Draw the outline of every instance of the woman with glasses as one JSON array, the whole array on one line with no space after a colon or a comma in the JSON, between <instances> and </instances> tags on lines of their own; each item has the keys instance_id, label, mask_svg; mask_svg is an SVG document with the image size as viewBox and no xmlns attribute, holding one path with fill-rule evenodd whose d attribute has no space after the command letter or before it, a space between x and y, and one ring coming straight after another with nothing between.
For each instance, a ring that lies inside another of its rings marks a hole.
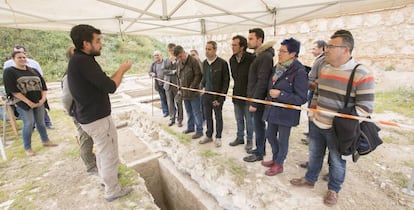
<instances>
[{"instance_id":1,"label":"woman with glasses","mask_svg":"<svg viewBox=\"0 0 414 210\"><path fill-rule=\"evenodd\" d=\"M35 123L43 144L43 146L58 146L49 140L44 121L44 116L45 110L44 104L46 100L47 89L45 81L37 70L27 66L27 58L24 52L16 51L11 54L15 65L4 70L3 76L3 80L6 92L16 105L16 109L23 122L22 136L25 151L27 156L34 156L35 154L32 149L31 144L32 131Z\"/></svg>"},{"instance_id":2,"label":"woman with glasses","mask_svg":"<svg viewBox=\"0 0 414 210\"><path fill-rule=\"evenodd\" d=\"M269 79L267 100L274 102L299 106L306 103L308 86L308 81L307 74L304 67L297 59L301 43L293 38L282 40L278 55L278 62L275 67L271 78ZM272 176L283 172L283 164L288 152L289 140L291 127L299 125L300 111L277 106L266 105L265 111L262 119L268 121L268 126L266 135L271 146L273 155L272 160L266 161L262 161L263 166L269 167L269 169L264 173L269 176Z\"/></svg>"}]
</instances>

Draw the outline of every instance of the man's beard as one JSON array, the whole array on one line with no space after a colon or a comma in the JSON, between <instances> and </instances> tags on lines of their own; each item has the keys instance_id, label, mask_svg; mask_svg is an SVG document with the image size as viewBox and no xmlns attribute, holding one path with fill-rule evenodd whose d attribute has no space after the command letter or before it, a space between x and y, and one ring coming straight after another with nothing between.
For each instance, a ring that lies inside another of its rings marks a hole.
<instances>
[{"instance_id":1,"label":"man's beard","mask_svg":"<svg viewBox=\"0 0 414 210\"><path fill-rule=\"evenodd\" d=\"M90 55L95 56L100 56L101 53L100 50L97 50L93 49L90 51Z\"/></svg>"}]
</instances>

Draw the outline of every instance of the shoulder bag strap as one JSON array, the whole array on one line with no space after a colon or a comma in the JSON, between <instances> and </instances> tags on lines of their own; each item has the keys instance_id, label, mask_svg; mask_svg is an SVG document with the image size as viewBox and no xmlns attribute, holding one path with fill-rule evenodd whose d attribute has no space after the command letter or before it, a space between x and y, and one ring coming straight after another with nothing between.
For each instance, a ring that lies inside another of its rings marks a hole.
<instances>
[{"instance_id":1,"label":"shoulder bag strap","mask_svg":"<svg viewBox=\"0 0 414 210\"><path fill-rule=\"evenodd\" d=\"M347 90L344 103L344 108L346 108L348 104L349 96L350 98L350 93L351 91L354 78L355 72L358 66L362 65L361 64L357 64L353 69L348 81L347 88Z\"/></svg>"}]
</instances>

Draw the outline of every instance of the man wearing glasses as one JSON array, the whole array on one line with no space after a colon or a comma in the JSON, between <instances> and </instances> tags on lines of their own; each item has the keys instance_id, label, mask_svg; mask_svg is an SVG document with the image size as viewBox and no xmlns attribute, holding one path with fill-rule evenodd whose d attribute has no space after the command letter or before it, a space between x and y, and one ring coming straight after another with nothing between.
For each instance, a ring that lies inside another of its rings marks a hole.
<instances>
[{"instance_id":1,"label":"man wearing glasses","mask_svg":"<svg viewBox=\"0 0 414 210\"><path fill-rule=\"evenodd\" d=\"M310 115L311 121L309 131L310 144L309 145L309 163L305 177L290 180L291 185L313 188L317 180L322 167L325 154L326 146L329 150L329 173L328 190L324 198L324 203L329 206L337 204L338 194L345 179L346 167L346 162L338 151L334 139L334 135L332 127L333 116L318 112ZM352 52L354 45L354 39L351 33L346 30L338 30L331 36L327 46L325 61L327 64L321 69L318 80L318 88L312 100L311 107L322 111L336 112L344 106L344 99L350 74L357 63L352 56ZM355 72L354 84L351 92L350 105L356 105L356 109L359 116L368 116L373 112L374 98L374 82L373 73L364 66L359 66Z\"/></svg>"}]
</instances>

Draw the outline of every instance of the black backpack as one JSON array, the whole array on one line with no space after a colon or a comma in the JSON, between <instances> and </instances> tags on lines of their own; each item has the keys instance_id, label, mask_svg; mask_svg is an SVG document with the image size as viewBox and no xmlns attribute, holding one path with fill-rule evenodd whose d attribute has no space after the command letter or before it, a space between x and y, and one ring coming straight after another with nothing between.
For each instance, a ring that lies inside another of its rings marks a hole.
<instances>
[{"instance_id":1,"label":"black backpack","mask_svg":"<svg viewBox=\"0 0 414 210\"><path fill-rule=\"evenodd\" d=\"M341 155L352 155L353 163L357 161L360 155L365 155L375 150L377 146L383 143L378 133L380 129L376 124L372 122L364 121L360 123L358 120L334 116L333 123L332 127L336 138L336 143L338 151ZM356 116L358 116L354 106L348 107L348 102L356 69L360 64L357 64L354 68L350 76L347 87L347 90L344 103L344 108L343 108L337 112L341 113Z\"/></svg>"}]
</instances>

